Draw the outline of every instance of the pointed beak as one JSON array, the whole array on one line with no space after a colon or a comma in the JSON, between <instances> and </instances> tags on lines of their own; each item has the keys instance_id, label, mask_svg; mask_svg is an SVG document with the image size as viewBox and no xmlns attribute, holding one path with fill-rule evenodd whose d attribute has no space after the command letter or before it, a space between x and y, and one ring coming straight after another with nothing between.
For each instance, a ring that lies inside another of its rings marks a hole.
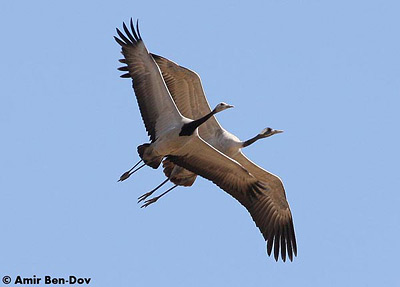
<instances>
[{"instance_id":1,"label":"pointed beak","mask_svg":"<svg viewBox=\"0 0 400 287\"><path fill-rule=\"evenodd\" d=\"M283 133L285 131L281 130L278 130L274 129L273 133L275 134L279 133Z\"/></svg>"},{"instance_id":2,"label":"pointed beak","mask_svg":"<svg viewBox=\"0 0 400 287\"><path fill-rule=\"evenodd\" d=\"M228 107L226 108L234 108L234 106L232 105L227 105Z\"/></svg>"}]
</instances>

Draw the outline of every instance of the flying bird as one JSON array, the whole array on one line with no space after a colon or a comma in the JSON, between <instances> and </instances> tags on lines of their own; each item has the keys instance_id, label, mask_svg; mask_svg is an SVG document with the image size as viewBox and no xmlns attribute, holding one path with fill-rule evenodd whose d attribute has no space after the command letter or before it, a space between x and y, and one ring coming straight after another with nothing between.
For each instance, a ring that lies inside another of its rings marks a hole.
<instances>
[{"instance_id":1,"label":"flying bird","mask_svg":"<svg viewBox=\"0 0 400 287\"><path fill-rule=\"evenodd\" d=\"M163 57L153 54L151 54L161 71L163 78L174 101L182 115L189 118L196 118L211 111L203 90L200 78L198 74L171 61ZM230 157L237 154L241 148L247 147L260 139L269 137L284 131L269 128L265 128L257 135L245 141L241 141L234 135L223 129L214 116L208 122L199 127L199 133L202 138L215 148ZM155 188L139 197L138 202L146 200L142 206L145 207L155 202L160 198L178 186L191 186L195 182L197 175L179 166L173 164L165 158L163 162L164 172L167 178ZM175 185L160 195L150 199L145 200L157 190L165 184L169 180L175 184ZM119 181L125 180L144 165L133 171L132 170L142 161L140 161L121 176ZM124 66L119 70L126 71L128 67ZM125 74L120 77L129 78L129 74ZM124 59L120 60L125 63Z\"/></svg>"},{"instance_id":2,"label":"flying bird","mask_svg":"<svg viewBox=\"0 0 400 287\"><path fill-rule=\"evenodd\" d=\"M135 93L146 129L150 137L151 143L138 146L138 152L143 161L151 167L156 168L160 165L162 159L166 157L168 167L173 174L174 164L194 174L209 179L236 199L246 207L267 242L267 252L270 256L274 250L275 261L281 255L283 262L288 254L288 258L293 261L293 254L297 255L297 248L291 212L287 202L282 182L278 177L259 167L244 156L239 150L262 137L261 134L245 142L241 142L233 135L223 129L218 123L213 115L232 106L221 103L211 110L202 90L200 79L195 73L182 67L162 57L149 54L143 42L137 25L135 30L131 19L130 25L131 33L124 22L123 26L126 35L117 29L119 37L114 39L121 45L124 58L122 62L128 65L119 70L128 71L122 76L132 78ZM184 78L175 77L163 68L163 64L175 66L180 72L184 71L188 74ZM183 79L187 83L189 90L197 85L196 93L201 92L200 96L190 96L190 92L181 87L178 82ZM200 137L198 130L200 126Z\"/></svg>"},{"instance_id":3,"label":"flying bird","mask_svg":"<svg viewBox=\"0 0 400 287\"><path fill-rule=\"evenodd\" d=\"M254 220L266 239L271 236L267 232L263 232L268 229L262 222L262 217L265 216L275 217L280 220L280 224L286 224L288 229L292 237L285 239L291 241L292 248L295 255L297 254L297 247L292 217L289 205L287 201L283 184L280 178L255 164L242 153L241 149L250 145L260 139L282 132L281 130L275 130L268 127L255 136L245 141L241 141L234 135L223 128L219 123L215 117L214 117L199 127L199 133L201 138L226 155L235 160L259 180L264 182L267 188L263 190L263 194L259 196L260 204L264 210L258 210L253 213L249 210ZM211 110L204 92L200 78L198 74L167 59L158 55L152 54L161 71L169 91L177 107L184 116L191 118L196 118L199 114L203 114L207 113ZM268 241L268 254L272 253L272 242ZM172 164L168 164L168 169L183 168ZM274 213L267 213L265 209L269 208L274 209ZM289 259L292 260L292 256L289 252Z\"/></svg>"},{"instance_id":4,"label":"flying bird","mask_svg":"<svg viewBox=\"0 0 400 287\"><path fill-rule=\"evenodd\" d=\"M163 158L168 155L184 156L180 150L189 144L197 143L199 148L213 152L215 150L199 138L197 128L209 119L215 114L233 106L223 103L218 104L212 111L195 120L190 119L183 116L176 107L165 84L158 67L144 45L138 29L137 34L131 21L132 35L124 23L123 26L128 38L117 28L117 32L120 38L114 37L117 42L121 45L123 54L127 64L126 68L132 80L135 93L146 129L150 137L151 143L142 144L138 148L138 152L145 164L153 168L158 168Z\"/></svg>"}]
</instances>

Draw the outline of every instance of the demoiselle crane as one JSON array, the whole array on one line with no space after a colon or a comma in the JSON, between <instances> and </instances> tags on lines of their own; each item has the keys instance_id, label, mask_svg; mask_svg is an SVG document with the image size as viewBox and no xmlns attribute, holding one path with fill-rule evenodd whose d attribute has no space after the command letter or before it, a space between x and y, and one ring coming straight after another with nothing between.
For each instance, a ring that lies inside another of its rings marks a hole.
<instances>
[{"instance_id":1,"label":"demoiselle crane","mask_svg":"<svg viewBox=\"0 0 400 287\"><path fill-rule=\"evenodd\" d=\"M138 146L138 153L145 164L153 168L158 168L163 158L168 155L174 155L179 156L183 155L180 151L185 145L190 144L197 143L200 149L215 151L212 147L199 139L197 129L200 125L204 123L215 114L233 106L223 103L218 104L212 111L201 117L196 120L192 120L181 115L173 101L165 84L158 67L144 45L138 29L137 34L131 21L132 36L124 22L123 27L127 34L128 38L117 28L117 32L120 38L114 37L117 42L121 45L123 54L127 62L126 68L132 79L135 93L146 129L150 137L151 143L146 143Z\"/></svg>"},{"instance_id":2,"label":"demoiselle crane","mask_svg":"<svg viewBox=\"0 0 400 287\"><path fill-rule=\"evenodd\" d=\"M132 35L124 23L123 26L126 36L116 29L120 39L115 37L116 41L122 46L122 52L125 58L123 62L127 64L126 68L120 69L129 71L124 77L131 77L133 81L135 92L146 128L152 142L138 147L139 154L146 164L154 168L158 167L161 161L165 155L171 168L172 163L210 180L227 192L247 208L256 224L261 231L267 243L267 251L269 256L274 249L274 256L277 261L280 253L283 261L286 261L286 253L291 261L293 254L297 255L297 247L291 213L285 195L281 180L277 177L255 165L241 153L240 148L250 144L259 138L254 138L237 147L239 140L221 128L213 115L231 106L221 103L212 112L206 102L209 112L201 117L194 121L182 116L185 112L185 99L178 105L179 99L175 99L176 104L183 108L180 114L170 95L169 90L174 94L173 88L174 80L168 80L166 74L164 77L167 87L156 64L144 45L139 33L136 33L131 19ZM222 145L221 150L236 150L230 158L214 148L198 136L197 129L202 124L206 126L208 122L212 122L214 126L206 127L204 135L208 142L212 142L222 138L215 136L215 132L227 133L226 137L232 140L221 143L214 142L214 146ZM199 109L193 108L191 114L201 113ZM192 103L190 99L186 104L186 108L190 108ZM219 128L215 129L215 122ZM196 74L199 84L200 80Z\"/></svg>"},{"instance_id":3,"label":"demoiselle crane","mask_svg":"<svg viewBox=\"0 0 400 287\"><path fill-rule=\"evenodd\" d=\"M203 112L208 114L211 110L203 90L201 80L197 73L184 67L180 66L174 62L158 55L151 54L159 67L162 73L164 80L171 95L180 112L185 116L191 118L195 117ZM245 141L241 141L234 135L223 129L214 116L208 123L199 128L199 133L202 138L215 148L230 157L234 156L241 151L241 149L250 145L260 139L269 137L275 134L284 132L281 130L277 130L269 128L265 128L257 135ZM163 162L164 172L168 179L164 181L153 190L139 197L139 202L145 199L149 196L169 180L175 184L174 186L159 196L146 201L142 208L155 202L162 196L177 186L191 186L194 182L196 178L196 174L189 172L183 168L170 163L166 158Z\"/></svg>"},{"instance_id":4,"label":"demoiselle crane","mask_svg":"<svg viewBox=\"0 0 400 287\"><path fill-rule=\"evenodd\" d=\"M263 190L263 196L260 196L260 201L267 200L272 205L279 217L284 218L289 225L293 236L291 239L294 254L297 255L297 247L296 243L292 217L289 205L287 201L283 184L280 178L260 167L251 161L242 153L241 149L250 145L260 139L282 132L281 130L275 130L270 128L266 128L257 135L250 139L245 141L241 141L234 135L223 128L219 123L215 117L213 117L203 125L199 127L199 136L215 148L239 163L259 180L264 182L268 188ZM203 90L201 80L198 74L167 59L158 55L152 54L152 55L160 69L169 91L176 105L183 115L190 118L195 118L200 114L206 114L211 110ZM168 168L173 173L175 169L182 170L182 168L171 163L168 163ZM268 237L252 215L254 220L267 241ZM272 250L272 246L268 245L268 255ZM188 173L183 171L186 177L188 177ZM290 253L288 257L292 260Z\"/></svg>"}]
</instances>

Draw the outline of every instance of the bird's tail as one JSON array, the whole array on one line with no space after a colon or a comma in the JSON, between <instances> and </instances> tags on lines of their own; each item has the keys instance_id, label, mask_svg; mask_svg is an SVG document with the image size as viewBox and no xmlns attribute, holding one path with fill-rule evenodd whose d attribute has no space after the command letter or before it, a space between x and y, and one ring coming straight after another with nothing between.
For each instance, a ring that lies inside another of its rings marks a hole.
<instances>
[{"instance_id":1,"label":"bird's tail","mask_svg":"<svg viewBox=\"0 0 400 287\"><path fill-rule=\"evenodd\" d=\"M156 169L160 166L163 156L155 155L153 155L149 143L144 143L146 144L139 145L137 148L138 153L141 158L144 162L145 164L155 169Z\"/></svg>"},{"instance_id":2,"label":"bird's tail","mask_svg":"<svg viewBox=\"0 0 400 287\"><path fill-rule=\"evenodd\" d=\"M164 174L168 177L170 181L177 185L184 186L189 186L193 185L194 182L197 176L197 175L181 167L176 165L169 160L168 161L168 158L163 161Z\"/></svg>"}]
</instances>

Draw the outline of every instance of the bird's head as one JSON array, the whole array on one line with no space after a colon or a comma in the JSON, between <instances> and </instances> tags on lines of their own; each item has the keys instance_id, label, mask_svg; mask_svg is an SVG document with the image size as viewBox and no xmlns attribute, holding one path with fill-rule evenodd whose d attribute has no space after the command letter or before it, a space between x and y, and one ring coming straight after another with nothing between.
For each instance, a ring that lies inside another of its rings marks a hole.
<instances>
[{"instance_id":1,"label":"bird's head","mask_svg":"<svg viewBox=\"0 0 400 287\"><path fill-rule=\"evenodd\" d=\"M282 130L276 130L269 127L264 129L260 132L260 134L259 135L264 138L267 137L271 136L278 133L282 133L284 131Z\"/></svg>"},{"instance_id":2,"label":"bird's head","mask_svg":"<svg viewBox=\"0 0 400 287\"><path fill-rule=\"evenodd\" d=\"M229 108L233 108L235 106L227 104L223 102L219 103L214 109L213 112L216 113L217 113Z\"/></svg>"}]
</instances>

